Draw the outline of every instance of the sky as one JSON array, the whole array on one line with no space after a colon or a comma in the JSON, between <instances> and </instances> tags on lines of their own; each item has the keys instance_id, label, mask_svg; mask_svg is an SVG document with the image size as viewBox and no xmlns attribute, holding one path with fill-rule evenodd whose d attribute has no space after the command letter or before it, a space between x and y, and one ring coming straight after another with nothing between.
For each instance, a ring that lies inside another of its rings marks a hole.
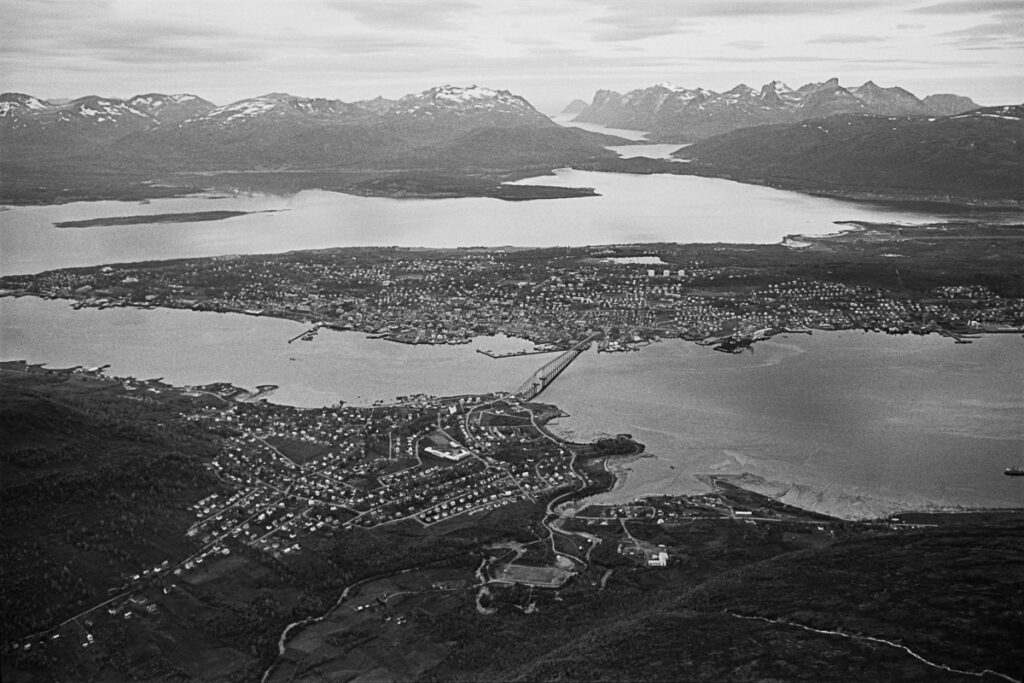
<instances>
[{"instance_id":1,"label":"sky","mask_svg":"<svg viewBox=\"0 0 1024 683\"><path fill-rule=\"evenodd\" d=\"M871 80L882 86L900 85L920 96L942 92L963 93L984 106L1024 102L1024 0L151 0L0 0L0 91L23 92L47 99L95 94L118 98L149 92L197 94L220 105L272 91L353 101L381 95L392 98L444 84L485 86L521 94L546 113L557 113L574 98L590 101L598 88L626 91L662 82L723 91L743 82L754 87L778 79L794 87L835 77L849 87Z\"/></svg>"}]
</instances>

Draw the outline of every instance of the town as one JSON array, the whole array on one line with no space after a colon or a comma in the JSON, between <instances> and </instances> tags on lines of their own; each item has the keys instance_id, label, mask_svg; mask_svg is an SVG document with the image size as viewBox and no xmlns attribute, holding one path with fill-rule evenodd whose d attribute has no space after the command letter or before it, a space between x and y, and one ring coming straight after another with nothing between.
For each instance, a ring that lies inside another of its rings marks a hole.
<instances>
[{"instance_id":1,"label":"town","mask_svg":"<svg viewBox=\"0 0 1024 683\"><path fill-rule=\"evenodd\" d=\"M446 397L411 396L391 404L304 409L251 400L254 394L226 384L178 388L157 381L107 377L99 370L52 371L18 362L3 364L4 371L68 378L132 403L186 406L176 417L218 438L219 451L206 465L219 484L216 490L187 506L193 519L185 533L191 549L187 556L166 559L122 576L123 584L110 590L111 596L72 617L8 646L25 653L68 636L87 649L97 642L93 627L104 615L124 620L157 614L161 600L197 571L241 551L262 553L277 563L299 554L311 539L337 543L356 528L369 531L405 522L424 529L460 517L473 517L525 502L529 510L540 510L552 500L600 490L610 482L601 459L615 454L640 452L642 447L623 436L594 444L569 444L552 435L543 425L562 414L553 406L528 402L516 394ZM544 522L555 550L555 537L574 535Z\"/></svg>"},{"instance_id":2,"label":"town","mask_svg":"<svg viewBox=\"0 0 1024 683\"><path fill-rule=\"evenodd\" d=\"M445 250L352 248L258 256L241 256L71 269L0 279L0 293L68 299L76 306L118 306L167 307L285 317L315 325L301 340L312 341L319 326L359 331L393 341L414 344L461 344L481 335L506 334L552 348L566 348L594 334L602 351L628 351L656 339L683 338L735 352L779 332L860 329L895 334L944 334L966 344L973 333L1019 331L1024 323L1024 297L1013 275L1020 260L999 248L1002 227L989 227L994 239L966 242L924 226L917 235L904 227L871 226L858 233L778 245L649 245L552 249L461 249ZM971 269L949 268L974 255Z\"/></svg>"}]
</instances>

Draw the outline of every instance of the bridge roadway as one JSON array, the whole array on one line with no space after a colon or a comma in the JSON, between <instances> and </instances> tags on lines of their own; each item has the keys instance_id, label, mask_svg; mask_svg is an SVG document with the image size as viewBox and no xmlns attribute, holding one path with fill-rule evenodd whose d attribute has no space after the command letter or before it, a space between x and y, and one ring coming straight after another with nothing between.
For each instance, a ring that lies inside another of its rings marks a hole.
<instances>
[{"instance_id":1,"label":"bridge roadway","mask_svg":"<svg viewBox=\"0 0 1024 683\"><path fill-rule=\"evenodd\" d=\"M554 380L569 364L590 347L592 341L598 338L599 334L595 333L583 340L537 370L520 386L516 393L517 397L523 401L529 401L534 399L548 387Z\"/></svg>"}]
</instances>

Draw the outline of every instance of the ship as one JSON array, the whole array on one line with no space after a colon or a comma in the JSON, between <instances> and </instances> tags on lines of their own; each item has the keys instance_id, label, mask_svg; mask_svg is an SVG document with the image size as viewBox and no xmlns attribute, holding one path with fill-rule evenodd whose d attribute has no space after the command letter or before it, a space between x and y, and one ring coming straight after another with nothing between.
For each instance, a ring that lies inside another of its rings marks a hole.
<instances>
[{"instance_id":1,"label":"ship","mask_svg":"<svg viewBox=\"0 0 1024 683\"><path fill-rule=\"evenodd\" d=\"M1024 476L1024 467L1009 467L1004 470L1004 474L1007 476Z\"/></svg>"}]
</instances>

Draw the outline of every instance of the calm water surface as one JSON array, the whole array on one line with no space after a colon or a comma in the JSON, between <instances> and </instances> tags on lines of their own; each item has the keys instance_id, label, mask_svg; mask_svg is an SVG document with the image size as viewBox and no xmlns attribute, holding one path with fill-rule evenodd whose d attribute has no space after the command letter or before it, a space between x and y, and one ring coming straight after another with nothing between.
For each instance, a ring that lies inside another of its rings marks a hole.
<instances>
[{"instance_id":1,"label":"calm water surface","mask_svg":"<svg viewBox=\"0 0 1024 683\"><path fill-rule=\"evenodd\" d=\"M294 321L243 315L168 309L149 310L124 308L74 310L64 301L25 298L0 298L0 360L28 360L56 368L76 366L94 367L109 364L108 375L161 378L174 385L204 384L222 381L250 389L262 384L275 384L281 387L268 398L273 402L308 407L331 405L341 400L358 406L418 393L449 395L516 389L549 355L491 359L474 349L501 351L532 347L531 343L501 336L480 338L469 344L454 346L415 346L368 338L364 333L321 330L312 342L286 342L310 327Z\"/></svg>"},{"instance_id":2,"label":"calm water surface","mask_svg":"<svg viewBox=\"0 0 1024 683\"><path fill-rule=\"evenodd\" d=\"M589 131L594 132L617 136L627 140L638 141L645 140L648 133L644 131L639 131L631 129L621 129L608 127L598 124L575 122L572 115L566 116L561 114L549 117L555 122L566 127L574 127Z\"/></svg>"},{"instance_id":3,"label":"calm water surface","mask_svg":"<svg viewBox=\"0 0 1024 683\"><path fill-rule=\"evenodd\" d=\"M555 428L565 436L584 440L612 432L626 432L647 445L650 456L630 463L623 486L598 500L620 503L640 495L704 490L693 475L707 473L754 474L767 479L773 492L789 491L789 499L807 506L852 515L925 504L1003 506L1024 506L1024 482L1003 475L1003 468L1024 460L1024 344L1018 335L993 335L964 346L939 338L841 332L798 335L757 344L751 354L731 355L677 341L661 342L635 353L607 355L588 352L571 365L542 397L571 414Z\"/></svg>"},{"instance_id":4,"label":"calm water surface","mask_svg":"<svg viewBox=\"0 0 1024 683\"><path fill-rule=\"evenodd\" d=\"M245 253L274 253L294 250L367 245L449 247L470 246L570 246L638 242L685 242L776 243L789 233L824 234L836 232L835 220L859 220L919 223L940 220L940 216L821 198L717 179L666 175L647 176L562 170L553 175L519 182L596 188L600 197L514 202L483 198L415 200L361 197L322 191L305 191L292 196L251 195L158 199L146 203L105 201L8 208L0 212L0 274L22 274L57 268L123 262ZM116 216L195 212L212 210L268 211L216 221L55 229L54 222Z\"/></svg>"}]
</instances>

